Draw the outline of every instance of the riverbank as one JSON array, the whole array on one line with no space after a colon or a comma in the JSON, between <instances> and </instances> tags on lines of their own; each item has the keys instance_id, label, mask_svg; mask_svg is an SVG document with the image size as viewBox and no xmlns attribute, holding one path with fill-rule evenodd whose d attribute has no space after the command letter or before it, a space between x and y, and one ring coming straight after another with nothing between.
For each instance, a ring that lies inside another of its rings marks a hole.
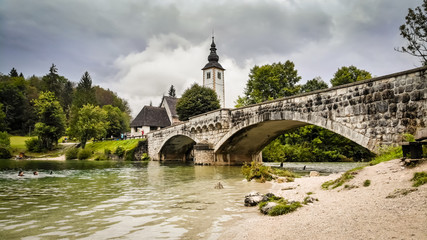
<instances>
[{"instance_id":1,"label":"riverbank","mask_svg":"<svg viewBox=\"0 0 427 240\"><path fill-rule=\"evenodd\" d=\"M293 183L274 183L270 191L291 200L302 201L309 191L311 196L320 200L301 208L290 214L274 217L265 216L260 214L256 217L235 222L223 232L219 239L367 239L427 239L427 184L418 187L416 191L410 192L406 195L400 194L395 194L397 189L414 189L410 180L416 172L427 171L427 162L423 163L414 168L403 167L399 159L364 168L350 181L346 183L347 189L343 186L332 190L323 190L321 185L326 181L338 178L342 174L334 174L327 176L297 178ZM370 185L364 188L364 182L370 179ZM252 210L258 211L256 207Z\"/></svg>"}]
</instances>

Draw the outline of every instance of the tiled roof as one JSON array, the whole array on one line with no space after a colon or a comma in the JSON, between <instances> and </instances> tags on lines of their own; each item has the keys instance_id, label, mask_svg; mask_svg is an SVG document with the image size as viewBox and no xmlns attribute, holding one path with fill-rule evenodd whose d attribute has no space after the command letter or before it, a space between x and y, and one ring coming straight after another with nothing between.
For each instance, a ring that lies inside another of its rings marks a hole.
<instances>
[{"instance_id":1,"label":"tiled roof","mask_svg":"<svg viewBox=\"0 0 427 240\"><path fill-rule=\"evenodd\" d=\"M177 101L180 99L178 98L167 96L162 97L165 98L162 100L166 101L172 116L173 117L178 117L176 110L176 107Z\"/></svg>"},{"instance_id":2,"label":"tiled roof","mask_svg":"<svg viewBox=\"0 0 427 240\"><path fill-rule=\"evenodd\" d=\"M163 127L169 126L172 124L171 123L166 112L166 109L158 107L148 106L144 106L143 108L137 116L132 122L130 125L132 127L146 126Z\"/></svg>"}]
</instances>

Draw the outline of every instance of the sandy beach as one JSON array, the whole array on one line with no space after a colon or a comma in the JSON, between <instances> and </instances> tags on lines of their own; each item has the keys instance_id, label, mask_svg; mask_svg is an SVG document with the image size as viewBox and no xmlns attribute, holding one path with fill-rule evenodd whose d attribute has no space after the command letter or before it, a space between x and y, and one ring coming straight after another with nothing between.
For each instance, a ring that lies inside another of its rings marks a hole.
<instances>
[{"instance_id":1,"label":"sandy beach","mask_svg":"<svg viewBox=\"0 0 427 240\"><path fill-rule=\"evenodd\" d=\"M364 168L347 184L355 187L350 189L342 187L331 190L323 190L320 185L328 180L337 178L342 174L335 174L327 176L296 178L295 182L285 183L274 183L271 192L291 200L303 201L308 192L312 192L312 196L319 200L302 207L293 213L275 217L265 216L261 214L254 218L241 220L230 225L218 239L346 239L427 239L427 184L414 188L410 180L413 176L414 172L427 171L427 161L414 168L404 167L400 160L393 160ZM397 189L417 189L405 195L395 194ZM371 184L367 187L362 186L365 180L370 180ZM394 198L387 197L394 194ZM253 211L258 211L256 206Z\"/></svg>"}]
</instances>

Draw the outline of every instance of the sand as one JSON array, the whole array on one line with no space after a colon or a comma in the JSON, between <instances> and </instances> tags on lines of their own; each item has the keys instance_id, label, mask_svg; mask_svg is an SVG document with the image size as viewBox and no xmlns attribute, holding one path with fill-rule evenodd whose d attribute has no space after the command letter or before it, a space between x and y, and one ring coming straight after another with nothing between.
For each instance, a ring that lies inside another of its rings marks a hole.
<instances>
[{"instance_id":1,"label":"sand","mask_svg":"<svg viewBox=\"0 0 427 240\"><path fill-rule=\"evenodd\" d=\"M414 189L410 180L413 176L414 172L427 171L427 161L414 168L404 167L399 159L364 168L351 181L345 184L358 186L349 190L342 187L331 190L321 190L321 184L328 180L337 178L342 174L334 174L329 176L309 177L298 178L293 183L274 183L271 192L292 200L302 201L306 197L308 192L313 192L312 196L319 200L304 206L293 213L275 217L265 216L261 214L254 218L241 220L229 225L218 239L358 239L427 239L427 184L418 187L416 191L411 192L406 195L397 194L395 198L385 198L399 189ZM371 180L371 185L367 187L362 186L365 180ZM259 211L254 206L253 211ZM295 188L290 190L283 190L288 188Z\"/></svg>"}]
</instances>

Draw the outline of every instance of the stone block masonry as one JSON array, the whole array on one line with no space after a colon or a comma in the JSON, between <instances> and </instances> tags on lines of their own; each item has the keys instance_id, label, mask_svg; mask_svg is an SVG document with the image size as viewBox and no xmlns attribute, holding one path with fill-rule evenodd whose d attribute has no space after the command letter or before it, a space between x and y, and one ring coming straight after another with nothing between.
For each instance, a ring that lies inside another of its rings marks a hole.
<instances>
[{"instance_id":1,"label":"stone block masonry","mask_svg":"<svg viewBox=\"0 0 427 240\"><path fill-rule=\"evenodd\" d=\"M152 159L163 160L170 160L174 159L187 160L194 159L196 163L205 164L229 165L261 159L260 155L261 151L267 144L286 131L296 127L312 124L328 129L345 137L376 153L382 145L398 144L401 140L402 133L409 133L414 134L418 131L426 128L427 118L427 66L402 72L331 88L279 99L236 109L223 109L203 114L192 118L188 121L180 124L148 133L148 151ZM197 143L205 146L202 150L194 147Z\"/></svg>"}]
</instances>

